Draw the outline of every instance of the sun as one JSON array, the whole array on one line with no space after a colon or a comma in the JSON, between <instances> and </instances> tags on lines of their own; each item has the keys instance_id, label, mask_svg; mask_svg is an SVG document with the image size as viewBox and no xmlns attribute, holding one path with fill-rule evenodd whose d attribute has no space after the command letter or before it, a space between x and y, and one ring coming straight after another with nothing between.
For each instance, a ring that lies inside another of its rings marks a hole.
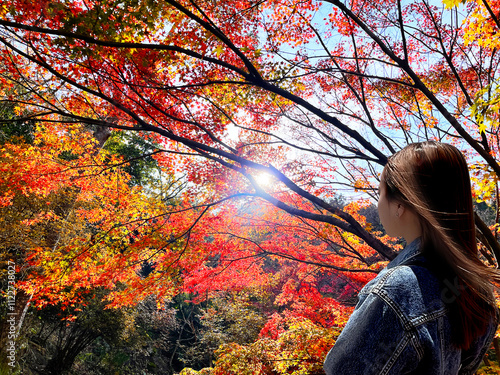
<instances>
[{"instance_id":1,"label":"sun","mask_svg":"<svg viewBox=\"0 0 500 375\"><path fill-rule=\"evenodd\" d=\"M269 187L273 184L273 180L272 175L266 172L259 172L254 178L257 184L261 187Z\"/></svg>"}]
</instances>

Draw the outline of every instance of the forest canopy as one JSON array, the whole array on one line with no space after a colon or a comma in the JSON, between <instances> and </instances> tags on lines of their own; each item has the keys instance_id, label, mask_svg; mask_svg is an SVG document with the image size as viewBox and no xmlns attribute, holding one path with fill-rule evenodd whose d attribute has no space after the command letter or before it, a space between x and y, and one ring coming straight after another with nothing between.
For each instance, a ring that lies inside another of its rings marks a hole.
<instances>
[{"instance_id":1,"label":"forest canopy","mask_svg":"<svg viewBox=\"0 0 500 375\"><path fill-rule=\"evenodd\" d=\"M16 262L18 296L15 309L59 307L70 312L65 319L73 321L96 292L109 308L129 308L155 297L158 307L182 295L195 304L215 299L226 293L270 301L259 336L277 339L290 327L300 330L313 324L323 346L315 352L324 354L349 314L356 292L395 256L404 243L385 234L374 211L380 174L388 158L409 143L435 139L458 146L468 160L477 210L477 234L483 261L496 267L500 249L498 242L498 178L500 174L499 93L500 0L395 1L231 0L226 1L72 0L27 2L14 0L0 3L0 205L2 273L6 275L8 260ZM244 359L231 356L243 347L227 346L219 353L220 367ZM304 338L290 353L311 347L316 339Z\"/></svg>"}]
</instances>

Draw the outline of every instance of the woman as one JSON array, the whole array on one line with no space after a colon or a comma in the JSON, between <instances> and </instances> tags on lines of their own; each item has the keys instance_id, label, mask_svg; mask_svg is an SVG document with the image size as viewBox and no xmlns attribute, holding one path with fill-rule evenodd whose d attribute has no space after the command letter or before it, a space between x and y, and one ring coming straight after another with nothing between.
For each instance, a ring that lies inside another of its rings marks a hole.
<instances>
[{"instance_id":1,"label":"woman","mask_svg":"<svg viewBox=\"0 0 500 375\"><path fill-rule=\"evenodd\" d=\"M377 277L366 285L359 294L359 303L326 359L323 367L328 375L397 374L474 374L494 336L497 325L497 311L492 282L500 282L500 277L496 270L486 267L478 257L470 181L466 162L462 154L453 146L436 142L423 142L409 145L390 158L381 176L378 207L380 219L388 235L395 237L403 237L408 245Z\"/></svg>"}]
</instances>

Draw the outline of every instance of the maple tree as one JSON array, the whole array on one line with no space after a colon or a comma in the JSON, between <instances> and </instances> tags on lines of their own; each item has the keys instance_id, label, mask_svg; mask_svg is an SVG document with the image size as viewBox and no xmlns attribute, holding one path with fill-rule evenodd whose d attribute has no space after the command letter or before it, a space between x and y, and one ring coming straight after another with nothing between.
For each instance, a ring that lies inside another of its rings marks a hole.
<instances>
[{"instance_id":1,"label":"maple tree","mask_svg":"<svg viewBox=\"0 0 500 375\"><path fill-rule=\"evenodd\" d=\"M20 285L41 306L48 303L72 304L94 286L110 288L110 306L134 305L151 293L166 299L181 291L190 292L195 301L215 296L221 290L263 289L272 284L279 289L276 303L291 311L299 329L310 322L329 329L348 315L334 299L353 294L395 255L400 245L375 229L362 213L376 199L379 174L388 157L409 142L436 139L453 143L464 152L471 166L475 198L497 207L497 179L500 175L498 105L498 1L371 1L305 1L285 0L177 1L153 2L133 0L11 2L0 3L0 88L3 100L13 104L18 118L36 123L35 144L10 143L2 147L0 202L5 213L23 200L40 202L32 216L15 222L37 230L47 225L56 240L24 243L26 276ZM112 137L129 137L127 142L143 143L142 153L120 157L99 146L90 129L112 129ZM482 254L493 265L500 254L496 227L476 218ZM142 156L157 163L159 174L143 187L134 183L124 167ZM277 341L281 316L275 316L266 328ZM345 206L334 203L341 191L353 198ZM339 293L329 281L333 275L344 280Z\"/></svg>"}]
</instances>

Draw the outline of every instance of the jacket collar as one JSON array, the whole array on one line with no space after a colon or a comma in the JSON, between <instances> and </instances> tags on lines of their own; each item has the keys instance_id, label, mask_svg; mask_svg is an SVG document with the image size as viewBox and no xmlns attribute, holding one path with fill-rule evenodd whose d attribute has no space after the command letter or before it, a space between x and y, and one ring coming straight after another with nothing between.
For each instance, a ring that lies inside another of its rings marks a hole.
<instances>
[{"instance_id":1,"label":"jacket collar","mask_svg":"<svg viewBox=\"0 0 500 375\"><path fill-rule=\"evenodd\" d=\"M400 265L406 263L421 254L420 243L421 245L421 239L417 238L405 247L387 266L387 268L392 268Z\"/></svg>"}]
</instances>

